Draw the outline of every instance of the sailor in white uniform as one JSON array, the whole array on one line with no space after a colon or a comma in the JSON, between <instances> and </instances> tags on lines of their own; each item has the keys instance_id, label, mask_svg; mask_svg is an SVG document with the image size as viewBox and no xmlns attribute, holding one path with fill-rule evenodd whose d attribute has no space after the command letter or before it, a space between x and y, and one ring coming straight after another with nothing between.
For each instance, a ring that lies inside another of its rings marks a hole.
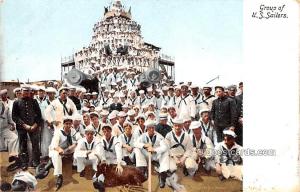
<instances>
[{"instance_id":1,"label":"sailor in white uniform","mask_svg":"<svg viewBox=\"0 0 300 192\"><path fill-rule=\"evenodd\" d=\"M78 113L75 105L73 101L67 97L67 93L68 89L67 87L63 87L59 89L59 94L60 96L52 102L48 106L45 111L45 116L47 121L53 124L55 128L62 128L63 126L63 117L70 116L72 116ZM54 113L54 117L53 118L52 113Z\"/></svg>"},{"instance_id":2,"label":"sailor in white uniform","mask_svg":"<svg viewBox=\"0 0 300 192\"><path fill-rule=\"evenodd\" d=\"M203 131L201 127L201 123L198 121L193 121L190 126L190 130L193 132L189 135L192 141L193 148L192 151L192 157L197 163L197 169L191 170L193 176L197 170L199 165L202 165L204 169L208 172L215 168L215 164L214 160L213 153L214 146L210 139L203 134ZM195 167L196 169L196 164Z\"/></svg>"},{"instance_id":3,"label":"sailor in white uniform","mask_svg":"<svg viewBox=\"0 0 300 192\"><path fill-rule=\"evenodd\" d=\"M137 101L137 105L139 105L142 109L142 105L143 106L147 105L148 101L145 95L145 94L144 90L140 90L139 92L140 96L138 96Z\"/></svg>"},{"instance_id":4,"label":"sailor in white uniform","mask_svg":"<svg viewBox=\"0 0 300 192\"><path fill-rule=\"evenodd\" d=\"M120 111L117 115L118 119L118 123L114 125L112 129L112 133L113 135L118 137L120 135L124 132L124 128L123 125L126 119L127 115L124 111Z\"/></svg>"},{"instance_id":5,"label":"sailor in white uniform","mask_svg":"<svg viewBox=\"0 0 300 192\"><path fill-rule=\"evenodd\" d=\"M189 135L184 131L183 130L183 120L178 118L177 118L172 122L174 123L173 128L173 130L168 133L165 138L166 138L166 142L168 145L170 152L170 171L173 172L177 170L177 166L179 165L183 166L183 172L185 176L187 176L192 173L192 170L196 169L195 164L196 164L192 158L191 159L192 153L192 142Z\"/></svg>"},{"instance_id":6,"label":"sailor in white uniform","mask_svg":"<svg viewBox=\"0 0 300 192\"><path fill-rule=\"evenodd\" d=\"M85 174L85 166L90 165L92 165L94 171L96 172L98 163L106 160L103 147L100 141L95 140L94 135L95 131L93 127L90 126L85 129L85 137L79 140L74 153L74 159L76 159L77 163L77 173L78 171L80 173L80 177L83 177Z\"/></svg>"},{"instance_id":7,"label":"sailor in white uniform","mask_svg":"<svg viewBox=\"0 0 300 192\"><path fill-rule=\"evenodd\" d=\"M186 113L191 115L192 119L195 119L196 111L196 106L194 100L192 96L188 94L188 86L183 84L182 86L181 84L181 92L182 92L178 103L176 103L178 110L178 115L180 118L184 118L182 117L182 113Z\"/></svg>"},{"instance_id":8,"label":"sailor in white uniform","mask_svg":"<svg viewBox=\"0 0 300 192\"><path fill-rule=\"evenodd\" d=\"M63 128L57 129L55 131L51 143L49 147L49 157L51 158L54 168L54 175L57 176L56 186L58 190L62 185L63 181L62 170L62 159L64 156L68 156L72 155L75 149L76 145L76 141L72 136L75 132L75 131L72 127L72 118L68 116L65 116L63 120Z\"/></svg>"},{"instance_id":9,"label":"sailor in white uniform","mask_svg":"<svg viewBox=\"0 0 300 192\"><path fill-rule=\"evenodd\" d=\"M143 133L137 140L135 144L135 147L139 149L141 151L142 155L140 158L136 157L136 167L143 168L141 169L145 172L146 171L147 163L149 159L149 153L151 153L151 160L159 163L159 167L158 170L159 174L160 188L164 188L167 175L167 171L169 170L169 159L168 146L165 142L165 141L164 137L157 132L155 130L156 122L154 121L147 121L146 124L147 132Z\"/></svg>"},{"instance_id":10,"label":"sailor in white uniform","mask_svg":"<svg viewBox=\"0 0 300 192\"><path fill-rule=\"evenodd\" d=\"M238 180L242 181L243 177L242 170L242 147L235 142L235 138L238 136L231 130L224 130L223 133L224 137L224 141L220 142L215 148L216 153L215 158L216 167L216 171L219 175L220 180L223 180L224 178L229 179L227 178L232 177Z\"/></svg>"}]
</instances>

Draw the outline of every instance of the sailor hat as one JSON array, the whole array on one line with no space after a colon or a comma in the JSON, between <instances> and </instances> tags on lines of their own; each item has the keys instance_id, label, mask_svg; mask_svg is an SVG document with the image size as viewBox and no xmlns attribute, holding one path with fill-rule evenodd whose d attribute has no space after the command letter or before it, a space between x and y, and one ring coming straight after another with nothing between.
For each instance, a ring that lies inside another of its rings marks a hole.
<instances>
[{"instance_id":1,"label":"sailor hat","mask_svg":"<svg viewBox=\"0 0 300 192\"><path fill-rule=\"evenodd\" d=\"M73 119L72 116L64 116L63 119L63 123L68 122L66 121L71 121L72 123Z\"/></svg>"},{"instance_id":2,"label":"sailor hat","mask_svg":"<svg viewBox=\"0 0 300 192\"><path fill-rule=\"evenodd\" d=\"M31 89L30 85L24 84L21 86L21 90L24 91L31 91Z\"/></svg>"},{"instance_id":3,"label":"sailor hat","mask_svg":"<svg viewBox=\"0 0 300 192\"><path fill-rule=\"evenodd\" d=\"M13 92L14 93L21 91L21 89L22 88L18 87L14 89Z\"/></svg>"},{"instance_id":4,"label":"sailor hat","mask_svg":"<svg viewBox=\"0 0 300 192\"><path fill-rule=\"evenodd\" d=\"M138 121L140 119L144 119L145 121L146 117L142 114L140 114L136 117L136 121Z\"/></svg>"},{"instance_id":5,"label":"sailor hat","mask_svg":"<svg viewBox=\"0 0 300 192\"><path fill-rule=\"evenodd\" d=\"M115 93L115 89L114 91L113 89L109 91L111 94Z\"/></svg>"},{"instance_id":6,"label":"sailor hat","mask_svg":"<svg viewBox=\"0 0 300 192\"><path fill-rule=\"evenodd\" d=\"M111 125L107 124L103 124L102 127L102 129L108 128L108 129L112 130L112 129Z\"/></svg>"},{"instance_id":7,"label":"sailor hat","mask_svg":"<svg viewBox=\"0 0 300 192\"><path fill-rule=\"evenodd\" d=\"M168 91L170 89L166 86L164 86L163 88L162 86L162 91Z\"/></svg>"},{"instance_id":8,"label":"sailor hat","mask_svg":"<svg viewBox=\"0 0 300 192\"><path fill-rule=\"evenodd\" d=\"M167 113L160 113L159 116L160 120L162 120L167 119L168 115Z\"/></svg>"},{"instance_id":9,"label":"sailor hat","mask_svg":"<svg viewBox=\"0 0 300 192\"><path fill-rule=\"evenodd\" d=\"M75 114L74 116L74 120L81 121L82 120L82 116L79 114Z\"/></svg>"},{"instance_id":10,"label":"sailor hat","mask_svg":"<svg viewBox=\"0 0 300 192\"><path fill-rule=\"evenodd\" d=\"M90 125L86 127L85 132L85 133L90 132L95 132L95 130L92 125Z\"/></svg>"},{"instance_id":11,"label":"sailor hat","mask_svg":"<svg viewBox=\"0 0 300 192\"><path fill-rule=\"evenodd\" d=\"M111 86L117 86L117 85L114 81L113 83L112 81Z\"/></svg>"},{"instance_id":12,"label":"sailor hat","mask_svg":"<svg viewBox=\"0 0 300 192\"><path fill-rule=\"evenodd\" d=\"M46 90L47 93L56 93L56 89L52 87L48 87Z\"/></svg>"},{"instance_id":13,"label":"sailor hat","mask_svg":"<svg viewBox=\"0 0 300 192\"><path fill-rule=\"evenodd\" d=\"M191 117L187 115L185 115L184 119L183 117L183 122L191 121Z\"/></svg>"},{"instance_id":14,"label":"sailor hat","mask_svg":"<svg viewBox=\"0 0 300 192\"><path fill-rule=\"evenodd\" d=\"M64 86L63 86L61 87L60 87L58 91L59 93L63 90L67 90L68 92L69 88Z\"/></svg>"},{"instance_id":15,"label":"sailor hat","mask_svg":"<svg viewBox=\"0 0 300 192\"><path fill-rule=\"evenodd\" d=\"M0 95L6 94L8 91L7 89L2 89L4 90L0 90Z\"/></svg>"},{"instance_id":16,"label":"sailor hat","mask_svg":"<svg viewBox=\"0 0 300 192\"><path fill-rule=\"evenodd\" d=\"M201 109L199 113L200 117L202 114L202 113L206 112L210 112L211 111L207 108L203 109Z\"/></svg>"},{"instance_id":17,"label":"sailor hat","mask_svg":"<svg viewBox=\"0 0 300 192\"><path fill-rule=\"evenodd\" d=\"M129 110L127 113L128 116L132 116L135 115L135 111L133 110Z\"/></svg>"},{"instance_id":18,"label":"sailor hat","mask_svg":"<svg viewBox=\"0 0 300 192\"><path fill-rule=\"evenodd\" d=\"M117 116L120 117L126 117L127 115L124 111L120 111Z\"/></svg>"},{"instance_id":19,"label":"sailor hat","mask_svg":"<svg viewBox=\"0 0 300 192\"><path fill-rule=\"evenodd\" d=\"M155 116L154 112L152 111L148 111L149 112L145 112L147 113L145 114L147 118L149 115L154 115Z\"/></svg>"},{"instance_id":20,"label":"sailor hat","mask_svg":"<svg viewBox=\"0 0 300 192\"><path fill-rule=\"evenodd\" d=\"M133 124L128 121L125 121L123 125L124 128L128 126L131 126L129 127L133 128Z\"/></svg>"},{"instance_id":21,"label":"sailor hat","mask_svg":"<svg viewBox=\"0 0 300 192\"><path fill-rule=\"evenodd\" d=\"M94 112L91 112L90 115L90 117L97 116L95 117L99 117L98 113Z\"/></svg>"},{"instance_id":22,"label":"sailor hat","mask_svg":"<svg viewBox=\"0 0 300 192\"><path fill-rule=\"evenodd\" d=\"M116 118L117 116L118 115L114 112L112 112L108 115L108 119L111 119L109 120Z\"/></svg>"},{"instance_id":23,"label":"sailor hat","mask_svg":"<svg viewBox=\"0 0 300 192\"><path fill-rule=\"evenodd\" d=\"M174 124L183 124L184 123L182 119L180 118L175 118L173 121Z\"/></svg>"},{"instance_id":24,"label":"sailor hat","mask_svg":"<svg viewBox=\"0 0 300 192\"><path fill-rule=\"evenodd\" d=\"M190 88L193 89L200 88L196 85L191 85Z\"/></svg>"},{"instance_id":25,"label":"sailor hat","mask_svg":"<svg viewBox=\"0 0 300 192\"><path fill-rule=\"evenodd\" d=\"M147 87L147 92L152 92L153 90L150 86L148 89Z\"/></svg>"},{"instance_id":26,"label":"sailor hat","mask_svg":"<svg viewBox=\"0 0 300 192\"><path fill-rule=\"evenodd\" d=\"M145 123L145 127L148 128L149 127L153 127L154 126L155 127L156 126L156 122L152 120L147 120Z\"/></svg>"},{"instance_id":27,"label":"sailor hat","mask_svg":"<svg viewBox=\"0 0 300 192\"><path fill-rule=\"evenodd\" d=\"M139 90L139 94L144 94L145 93L144 90Z\"/></svg>"},{"instance_id":28,"label":"sailor hat","mask_svg":"<svg viewBox=\"0 0 300 192\"><path fill-rule=\"evenodd\" d=\"M237 136L234 131L230 130L224 130L223 133L224 137L226 135L232 136L234 138L238 137Z\"/></svg>"},{"instance_id":29,"label":"sailor hat","mask_svg":"<svg viewBox=\"0 0 300 192\"><path fill-rule=\"evenodd\" d=\"M98 93L96 92L92 92L92 95L98 95Z\"/></svg>"},{"instance_id":30,"label":"sailor hat","mask_svg":"<svg viewBox=\"0 0 300 192\"><path fill-rule=\"evenodd\" d=\"M39 86L38 89L38 91L45 91L46 90L45 86Z\"/></svg>"},{"instance_id":31,"label":"sailor hat","mask_svg":"<svg viewBox=\"0 0 300 192\"><path fill-rule=\"evenodd\" d=\"M100 114L102 116L108 116L109 115L109 111L105 110L102 110Z\"/></svg>"},{"instance_id":32,"label":"sailor hat","mask_svg":"<svg viewBox=\"0 0 300 192\"><path fill-rule=\"evenodd\" d=\"M189 128L191 130L196 129L201 127L201 123L198 121L192 121Z\"/></svg>"}]
</instances>

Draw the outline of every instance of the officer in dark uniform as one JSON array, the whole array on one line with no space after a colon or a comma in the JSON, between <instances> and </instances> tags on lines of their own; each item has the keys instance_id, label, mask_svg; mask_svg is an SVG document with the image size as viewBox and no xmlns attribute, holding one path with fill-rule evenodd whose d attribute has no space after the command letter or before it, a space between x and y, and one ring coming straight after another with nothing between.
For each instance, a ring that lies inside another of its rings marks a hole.
<instances>
[{"instance_id":1,"label":"officer in dark uniform","mask_svg":"<svg viewBox=\"0 0 300 192\"><path fill-rule=\"evenodd\" d=\"M167 123L167 119L168 115L166 114L162 113L158 116L160 116L160 119L159 124L156 125L155 130L159 133L164 137L171 131L172 131L172 129Z\"/></svg>"},{"instance_id":2,"label":"officer in dark uniform","mask_svg":"<svg viewBox=\"0 0 300 192\"><path fill-rule=\"evenodd\" d=\"M27 134L29 135L32 145L32 164L34 168L39 164L40 158L40 144L39 137L40 133L39 126L41 125L42 121L41 111L39 107L38 102L30 96L31 87L27 86L24 86L21 88L22 92L22 99L17 100L13 103L12 114L12 120L16 123L16 127L18 134L19 139L20 153L24 153L28 154L27 147ZM22 166L28 167L28 156L25 161L23 159Z\"/></svg>"},{"instance_id":3,"label":"officer in dark uniform","mask_svg":"<svg viewBox=\"0 0 300 192\"><path fill-rule=\"evenodd\" d=\"M234 130L236 128L237 122L237 111L236 102L232 99L225 95L224 91L224 87L220 86L216 86L215 88L215 92L219 99L215 99L212 104L211 114L211 118L213 121L216 129L217 137L217 141L220 142L223 140L223 130L226 129Z\"/></svg>"}]
</instances>

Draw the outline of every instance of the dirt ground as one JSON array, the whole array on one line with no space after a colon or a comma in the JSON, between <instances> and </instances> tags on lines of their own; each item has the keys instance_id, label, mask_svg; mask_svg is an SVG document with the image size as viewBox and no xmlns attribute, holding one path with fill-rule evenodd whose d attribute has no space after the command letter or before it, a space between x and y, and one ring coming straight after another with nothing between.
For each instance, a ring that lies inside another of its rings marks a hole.
<instances>
[{"instance_id":1,"label":"dirt ground","mask_svg":"<svg viewBox=\"0 0 300 192\"><path fill-rule=\"evenodd\" d=\"M235 180L229 179L231 180L221 181L219 180L215 173L213 173L209 176L206 175L201 171L197 174L195 178L189 177L183 177L182 171L180 169L177 173L179 177L179 183L185 186L187 192L238 192L242 191L242 182ZM58 191L72 191L76 192L81 191L87 192L92 191L96 191L93 187L91 177L92 177L91 173L88 169L85 177L80 177L76 170L72 170L71 165L69 164L64 164L63 167L64 184ZM38 180L38 184L37 191L55 191L55 178L53 175L53 168L48 176L42 180ZM6 168L8 165L8 161L7 152L1 152L0 164L1 174L1 180L4 181L11 182L14 172L7 172ZM107 192L123 192L128 191L132 192L137 191L147 191L148 182L143 182L143 189L131 189L127 186L123 186L111 188L106 189ZM170 192L173 190L167 186L163 189L159 189L157 174L153 173L152 176L152 192ZM34 169L30 168L28 171L35 175Z\"/></svg>"}]
</instances>

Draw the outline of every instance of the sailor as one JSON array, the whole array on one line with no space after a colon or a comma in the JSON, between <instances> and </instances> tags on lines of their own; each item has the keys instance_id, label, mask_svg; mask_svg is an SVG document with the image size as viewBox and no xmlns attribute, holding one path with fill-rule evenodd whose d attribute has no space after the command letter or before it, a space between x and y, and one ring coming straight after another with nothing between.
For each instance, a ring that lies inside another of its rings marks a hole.
<instances>
[{"instance_id":1,"label":"sailor","mask_svg":"<svg viewBox=\"0 0 300 192\"><path fill-rule=\"evenodd\" d=\"M171 98L168 94L168 92L169 88L166 86L165 85L162 89L163 95L162 93L161 99L162 97L162 106L167 106Z\"/></svg>"},{"instance_id":2,"label":"sailor","mask_svg":"<svg viewBox=\"0 0 300 192\"><path fill-rule=\"evenodd\" d=\"M175 106L176 104L176 97L174 93L174 87L170 86L168 90L168 93L170 98L168 104L168 106Z\"/></svg>"},{"instance_id":3,"label":"sailor","mask_svg":"<svg viewBox=\"0 0 300 192\"><path fill-rule=\"evenodd\" d=\"M136 125L136 118L135 120L136 115L134 110L132 109L127 112L127 117L126 121L130 122L132 125Z\"/></svg>"},{"instance_id":4,"label":"sailor","mask_svg":"<svg viewBox=\"0 0 300 192\"><path fill-rule=\"evenodd\" d=\"M129 75L129 77L127 81L127 86L129 90L131 90L135 87L136 81L136 79L134 77L135 73L134 72L130 72Z\"/></svg>"},{"instance_id":5,"label":"sailor","mask_svg":"<svg viewBox=\"0 0 300 192\"><path fill-rule=\"evenodd\" d=\"M12 181L12 185L10 186L12 191L24 191L28 192L31 191L35 191L38 183L36 178L28 171L23 171L21 170L16 173L15 174ZM5 191L11 191L9 190L2 190Z\"/></svg>"},{"instance_id":6,"label":"sailor","mask_svg":"<svg viewBox=\"0 0 300 192\"><path fill-rule=\"evenodd\" d=\"M68 157L72 156L77 143L75 139L71 137L75 132L75 131L72 127L72 121L73 123L72 117L66 115L63 119L63 128L56 129L54 133L54 135L52 139L51 144L49 147L49 157L51 157L54 168L54 174L57 178L56 182L56 186L57 190L61 187L63 182L62 167L62 158L64 157Z\"/></svg>"},{"instance_id":7,"label":"sailor","mask_svg":"<svg viewBox=\"0 0 300 192\"><path fill-rule=\"evenodd\" d=\"M108 116L108 124L109 124L113 127L118 123L117 118L118 111L112 111Z\"/></svg>"},{"instance_id":8,"label":"sailor","mask_svg":"<svg viewBox=\"0 0 300 192\"><path fill-rule=\"evenodd\" d=\"M96 92L92 92L92 99L91 97L90 103L94 105L96 107L98 107L99 103L100 105L100 100L98 98L98 93Z\"/></svg>"},{"instance_id":9,"label":"sailor","mask_svg":"<svg viewBox=\"0 0 300 192\"><path fill-rule=\"evenodd\" d=\"M139 93L139 95L137 99L137 104L141 107L147 104L148 102L146 97L145 94L144 90L140 90Z\"/></svg>"},{"instance_id":10,"label":"sailor","mask_svg":"<svg viewBox=\"0 0 300 192\"><path fill-rule=\"evenodd\" d=\"M111 105L110 103L110 108L109 110L110 112L114 110L121 111L122 111L122 105L119 101L119 97L117 93L115 93L113 97L113 100Z\"/></svg>"},{"instance_id":11,"label":"sailor","mask_svg":"<svg viewBox=\"0 0 300 192\"><path fill-rule=\"evenodd\" d=\"M212 142L214 146L218 143L217 140L217 135L214 126L211 121L210 118L209 113L209 109L203 109L199 112L200 116L200 119L201 127L205 136L209 138Z\"/></svg>"},{"instance_id":12,"label":"sailor","mask_svg":"<svg viewBox=\"0 0 300 192\"><path fill-rule=\"evenodd\" d=\"M122 153L122 160L126 162L127 165L131 165L135 164L135 160L134 145L135 139L133 136L132 131L133 125L129 122L125 122L124 125L124 133L121 134L118 138L120 144L119 147L121 147Z\"/></svg>"},{"instance_id":13,"label":"sailor","mask_svg":"<svg viewBox=\"0 0 300 192\"><path fill-rule=\"evenodd\" d=\"M83 126L82 122L81 124L82 118L83 117L79 114L75 114L74 116L73 123L73 128L75 131L74 135L71 136L75 138L73 139L77 141L77 142L82 138L84 137L85 129Z\"/></svg>"},{"instance_id":14,"label":"sailor","mask_svg":"<svg viewBox=\"0 0 300 192\"><path fill-rule=\"evenodd\" d=\"M204 133L201 127L201 123L198 121L193 121L190 126L190 130L193 132L190 135L192 142L193 147L192 152L192 159L196 161L197 163L197 167L195 164L195 169L190 169L191 175L194 175L197 170L199 165L202 165L206 172L210 172L213 169L215 169L215 164L214 160L213 153L214 146L210 139L203 134Z\"/></svg>"},{"instance_id":15,"label":"sailor","mask_svg":"<svg viewBox=\"0 0 300 192\"><path fill-rule=\"evenodd\" d=\"M191 134L191 130L189 129L192 121L191 122L191 117L190 117L187 115L185 115L183 121L183 132L184 130L187 134Z\"/></svg>"},{"instance_id":16,"label":"sailor","mask_svg":"<svg viewBox=\"0 0 300 192\"><path fill-rule=\"evenodd\" d=\"M112 100L109 96L109 91L107 89L102 93L104 94L100 102L100 105L102 108L106 105L110 105L112 101Z\"/></svg>"},{"instance_id":17,"label":"sailor","mask_svg":"<svg viewBox=\"0 0 300 192\"><path fill-rule=\"evenodd\" d=\"M145 173L147 169L147 162L149 159L149 153L151 153L151 160L159 163L159 169L158 167L160 188L164 188L166 180L167 174L168 169L169 171L169 159L168 146L165 142L165 141L164 137L157 132L155 130L156 122L154 121L147 121L146 124L147 132L143 133L137 140L135 144L135 147L139 149L141 151L142 155L139 160L136 156L136 167L140 168Z\"/></svg>"},{"instance_id":18,"label":"sailor","mask_svg":"<svg viewBox=\"0 0 300 192\"><path fill-rule=\"evenodd\" d=\"M19 146L18 137L14 131L15 129L15 125L12 119L11 112L10 114L9 106L4 104L4 102L0 100L0 128L1 142L3 142L7 147L8 148L9 162L12 162L14 158L15 159L19 152ZM0 90L0 96L4 93L8 91L6 90Z\"/></svg>"},{"instance_id":19,"label":"sailor","mask_svg":"<svg viewBox=\"0 0 300 192\"><path fill-rule=\"evenodd\" d=\"M100 139L102 138L103 134L101 124L99 121L99 117L98 113L94 112L90 113L91 125L94 129L95 130L94 133L95 133L94 135L95 139L101 140Z\"/></svg>"},{"instance_id":20,"label":"sailor","mask_svg":"<svg viewBox=\"0 0 300 192\"><path fill-rule=\"evenodd\" d=\"M160 133L164 138L171 130L172 132L172 129L167 123L168 114L166 113L160 113L159 116L159 125L158 123L155 129L158 133Z\"/></svg>"},{"instance_id":21,"label":"sailor","mask_svg":"<svg viewBox=\"0 0 300 192\"><path fill-rule=\"evenodd\" d=\"M189 88L191 88L191 96L192 96L195 103L196 109L196 119L199 119L200 103L202 101L202 97L203 97L201 93L199 91L199 87L195 85L193 85Z\"/></svg>"},{"instance_id":22,"label":"sailor","mask_svg":"<svg viewBox=\"0 0 300 192\"><path fill-rule=\"evenodd\" d=\"M178 103L176 103L178 108L178 116L181 117L182 117L183 113L191 114L189 115L194 119L195 119L196 111L196 106L192 96L188 94L188 86L184 84L182 85L181 86L181 95Z\"/></svg>"},{"instance_id":23,"label":"sailor","mask_svg":"<svg viewBox=\"0 0 300 192\"><path fill-rule=\"evenodd\" d=\"M53 124L55 128L62 128L63 124L62 125L63 119L63 117L68 116L72 116L78 113L77 110L77 109L73 101L67 97L68 89L67 87L61 87L59 90L59 97L52 102L51 103L46 109L45 112L45 114L47 121ZM50 114L54 113L54 117Z\"/></svg>"},{"instance_id":24,"label":"sailor","mask_svg":"<svg viewBox=\"0 0 300 192\"><path fill-rule=\"evenodd\" d=\"M105 154L106 163L109 164L116 164L117 166L117 172L121 173L123 169L121 165L125 165L127 164L123 161L122 160L122 153L119 141L118 140L117 136L113 136L112 133L112 129L110 125L108 124L102 126L102 130L104 135L102 139L101 138L101 142L104 148Z\"/></svg>"},{"instance_id":25,"label":"sailor","mask_svg":"<svg viewBox=\"0 0 300 192\"><path fill-rule=\"evenodd\" d=\"M169 114L168 118L168 122L167 124L172 127L173 127L174 123L173 122L176 117L178 117L177 112L175 111L177 111L175 106L169 106L168 109L168 114Z\"/></svg>"},{"instance_id":26,"label":"sailor","mask_svg":"<svg viewBox=\"0 0 300 192\"><path fill-rule=\"evenodd\" d=\"M115 125L114 126L112 129L112 135L117 136L117 137L123 133L124 132L124 128L123 125L126 119L127 115L124 111L120 111L117 115L118 119L118 123Z\"/></svg>"},{"instance_id":27,"label":"sailor","mask_svg":"<svg viewBox=\"0 0 300 192\"><path fill-rule=\"evenodd\" d=\"M29 96L31 90L29 86L24 85L21 89L22 91L22 98L14 101L12 111L12 120L16 123L16 127L18 134L20 150L19 152L28 154L27 143L28 133L32 144L32 164L35 168L39 164L40 158L40 148L39 141L40 143L39 135L40 133L38 128L42 121L42 116L41 111L38 104L36 100ZM25 167L28 162L29 158L26 158L26 162L22 162Z\"/></svg>"},{"instance_id":28,"label":"sailor","mask_svg":"<svg viewBox=\"0 0 300 192\"><path fill-rule=\"evenodd\" d=\"M156 100L157 100L155 96L153 95L153 91L152 87L148 87L150 88L147 88L147 97L146 95L147 101L148 106L150 104L148 103L152 103L155 105L155 109L157 107L156 104Z\"/></svg>"},{"instance_id":29,"label":"sailor","mask_svg":"<svg viewBox=\"0 0 300 192\"><path fill-rule=\"evenodd\" d=\"M235 142L236 134L231 130L223 130L224 140L218 144L215 148L216 153L215 158L216 167L216 171L219 176L219 180L227 179L230 177L234 177L234 178L242 181L243 176L242 175L242 158L241 153L242 147Z\"/></svg>"},{"instance_id":30,"label":"sailor","mask_svg":"<svg viewBox=\"0 0 300 192\"><path fill-rule=\"evenodd\" d=\"M91 123L90 114L88 113L84 113L82 116L82 118L83 122L81 124L83 128L83 130L87 128L86 127L90 125ZM84 132L81 132L82 135L84 135Z\"/></svg>"},{"instance_id":31,"label":"sailor","mask_svg":"<svg viewBox=\"0 0 300 192\"><path fill-rule=\"evenodd\" d=\"M144 115L140 114L136 117L137 126L135 126L135 128L133 130L133 135L136 139L141 135L146 132L145 122L146 118Z\"/></svg>"},{"instance_id":32,"label":"sailor","mask_svg":"<svg viewBox=\"0 0 300 192\"><path fill-rule=\"evenodd\" d=\"M130 91L130 95L128 99L127 100L128 105L131 107L136 105L137 103L137 99L135 90L131 90L133 91Z\"/></svg>"},{"instance_id":33,"label":"sailor","mask_svg":"<svg viewBox=\"0 0 300 192\"><path fill-rule=\"evenodd\" d=\"M48 87L46 90L47 97L46 100L48 105L53 101L55 100L55 96L57 91L56 90L56 89L52 87Z\"/></svg>"},{"instance_id":34,"label":"sailor","mask_svg":"<svg viewBox=\"0 0 300 192\"><path fill-rule=\"evenodd\" d=\"M185 176L191 175L192 171L190 170L194 170L196 162L191 158L192 156L192 142L189 135L181 129L183 129L183 120L178 118L177 118L172 122L174 123L173 128L173 130L166 135L166 143L168 144L170 152L170 171L173 172L177 170L177 166L182 166L183 168L183 172Z\"/></svg>"},{"instance_id":35,"label":"sailor","mask_svg":"<svg viewBox=\"0 0 300 192\"><path fill-rule=\"evenodd\" d=\"M97 170L97 165L99 164L100 160L101 162L106 160L105 157L104 150L102 144L94 138L94 133L95 131L93 127L89 126L85 129L85 136L81 139L79 140L74 153L74 159L76 159L77 163L77 172L81 173L80 174L80 177L84 177L85 173L85 166L88 165L92 165L94 171L96 172Z\"/></svg>"},{"instance_id":36,"label":"sailor","mask_svg":"<svg viewBox=\"0 0 300 192\"><path fill-rule=\"evenodd\" d=\"M15 100L23 98L22 97L21 89L22 88L18 87L14 89L13 92L15 96Z\"/></svg>"},{"instance_id":37,"label":"sailor","mask_svg":"<svg viewBox=\"0 0 300 192\"><path fill-rule=\"evenodd\" d=\"M72 86L73 87L69 87L69 89L68 98L72 100L75 105L77 110L80 111L81 109L81 105L80 100L76 94L76 88Z\"/></svg>"},{"instance_id":38,"label":"sailor","mask_svg":"<svg viewBox=\"0 0 300 192\"><path fill-rule=\"evenodd\" d=\"M205 109L209 108L207 109L211 110L213 101L214 100L217 98L215 96L211 94L212 89L211 86L207 85L206 85L204 86L203 87L203 96L200 102L198 102L199 108L199 110Z\"/></svg>"}]
</instances>

